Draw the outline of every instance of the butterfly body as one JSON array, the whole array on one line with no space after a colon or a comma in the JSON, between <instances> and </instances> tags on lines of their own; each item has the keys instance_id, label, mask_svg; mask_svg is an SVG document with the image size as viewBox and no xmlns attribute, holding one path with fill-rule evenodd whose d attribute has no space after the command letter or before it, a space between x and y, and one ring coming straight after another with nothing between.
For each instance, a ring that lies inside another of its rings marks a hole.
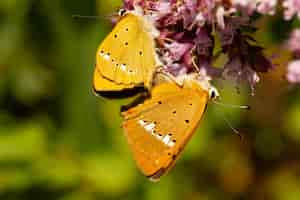
<instances>
[{"instance_id":1,"label":"butterfly body","mask_svg":"<svg viewBox=\"0 0 300 200\"><path fill-rule=\"evenodd\" d=\"M129 90L138 87L143 87L147 89L150 89L155 71L159 64L159 62L155 52L155 43L154 39L158 34L155 28L147 18L137 12L129 12L123 15L120 20L109 35L104 40L100 45L97 51L96 58L96 64L94 74L93 87L95 92L99 94L110 92L117 93L121 93L125 90Z\"/></svg>"},{"instance_id":2,"label":"butterfly body","mask_svg":"<svg viewBox=\"0 0 300 200\"><path fill-rule=\"evenodd\" d=\"M209 91L195 80L188 80L183 83L183 88L172 82L167 82L159 85L153 88L151 93L151 97L141 104L122 113L124 120L123 126L127 140L132 151L137 165L144 175L152 179L157 179L168 171L175 163L178 156L194 133L204 113L210 96Z\"/></svg>"}]
</instances>

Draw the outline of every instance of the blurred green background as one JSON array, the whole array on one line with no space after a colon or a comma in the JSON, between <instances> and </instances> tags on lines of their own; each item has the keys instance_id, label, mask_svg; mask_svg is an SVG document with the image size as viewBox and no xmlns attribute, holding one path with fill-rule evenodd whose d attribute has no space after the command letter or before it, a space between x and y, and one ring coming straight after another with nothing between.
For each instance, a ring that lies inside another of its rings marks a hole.
<instances>
[{"instance_id":1,"label":"blurred green background","mask_svg":"<svg viewBox=\"0 0 300 200\"><path fill-rule=\"evenodd\" d=\"M115 0L65 1L55 0L0 0L0 200L42 199L49 200L136 199L155 200L178 199L207 200L248 199L299 200L300 194L300 90L284 81L284 67L290 55L282 50L279 44L286 39L288 31L300 22L282 23L278 17L260 19L257 23L261 28L257 35L258 40L272 52L280 53L277 60L278 68L270 74L263 77L253 98L247 88L241 88L237 94L233 83L219 82L219 89L222 96L222 101L237 104L250 104L253 110L245 111L221 107L211 104L199 128L173 169L157 183L149 182L136 168L122 132L119 108L126 101L110 101L95 97L91 89L92 74L94 66L96 48L111 28L109 17L122 3ZM240 131L245 139L241 141L233 132L223 119L223 114ZM72 19L73 14L101 16L99 20Z\"/></svg>"}]
</instances>

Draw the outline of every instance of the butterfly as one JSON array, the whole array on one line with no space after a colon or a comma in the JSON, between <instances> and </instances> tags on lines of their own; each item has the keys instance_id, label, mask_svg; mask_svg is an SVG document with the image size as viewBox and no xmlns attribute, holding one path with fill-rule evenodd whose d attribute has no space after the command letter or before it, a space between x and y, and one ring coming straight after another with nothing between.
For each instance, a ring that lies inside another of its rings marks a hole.
<instances>
[{"instance_id":1,"label":"butterfly","mask_svg":"<svg viewBox=\"0 0 300 200\"><path fill-rule=\"evenodd\" d=\"M96 64L94 72L93 87L95 93L101 96L112 97L119 97L119 95L129 96L137 93L145 89L150 89L155 71L159 63L155 50L155 42L154 38L158 36L159 32L155 29L150 20L137 9L134 11L121 11L120 19L112 31L104 40L99 47L96 54Z\"/></svg>"},{"instance_id":2,"label":"butterfly","mask_svg":"<svg viewBox=\"0 0 300 200\"><path fill-rule=\"evenodd\" d=\"M200 81L189 76L184 79L182 86L172 82L165 82L153 87L151 91L151 97L142 103L127 110L121 113L124 119L123 127L127 141L130 147L137 165L143 174L153 180L157 180L169 170L174 164L180 154L194 133L206 109L208 101L219 96L217 90L208 84L204 84Z\"/></svg>"}]
</instances>

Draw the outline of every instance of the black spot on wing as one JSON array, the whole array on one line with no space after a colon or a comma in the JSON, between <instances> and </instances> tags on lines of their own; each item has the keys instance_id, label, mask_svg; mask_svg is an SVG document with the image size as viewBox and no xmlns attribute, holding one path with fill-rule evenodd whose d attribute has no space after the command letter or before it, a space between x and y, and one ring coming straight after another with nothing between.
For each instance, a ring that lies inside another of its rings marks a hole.
<instances>
[{"instance_id":1,"label":"black spot on wing","mask_svg":"<svg viewBox=\"0 0 300 200\"><path fill-rule=\"evenodd\" d=\"M172 155L172 159L175 160L176 160L176 155Z\"/></svg>"}]
</instances>

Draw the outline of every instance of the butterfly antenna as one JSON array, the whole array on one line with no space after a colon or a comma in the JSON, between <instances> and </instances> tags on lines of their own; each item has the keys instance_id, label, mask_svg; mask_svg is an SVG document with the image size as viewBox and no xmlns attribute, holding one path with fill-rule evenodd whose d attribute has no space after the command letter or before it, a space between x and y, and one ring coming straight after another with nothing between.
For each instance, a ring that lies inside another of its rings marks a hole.
<instances>
[{"instance_id":1,"label":"butterfly antenna","mask_svg":"<svg viewBox=\"0 0 300 200\"><path fill-rule=\"evenodd\" d=\"M250 110L252 108L248 105L238 105L223 103L216 100L213 100L215 101L211 101L215 104L223 107L227 107L234 108ZM234 128L227 118L225 114L221 112L221 115L223 119L229 127L235 134L239 136L240 140L243 141L243 135L235 128Z\"/></svg>"},{"instance_id":2,"label":"butterfly antenna","mask_svg":"<svg viewBox=\"0 0 300 200\"><path fill-rule=\"evenodd\" d=\"M227 118L223 112L222 117L223 119L229 127L234 133L234 134L238 135L241 141L243 141L243 135L238 131L240 130L238 130L232 126L232 125Z\"/></svg>"},{"instance_id":3,"label":"butterfly antenna","mask_svg":"<svg viewBox=\"0 0 300 200\"><path fill-rule=\"evenodd\" d=\"M225 107L235 108L242 109L250 110L252 108L248 105L238 105L223 103L216 100L212 101L214 103L217 105Z\"/></svg>"},{"instance_id":4,"label":"butterfly antenna","mask_svg":"<svg viewBox=\"0 0 300 200\"><path fill-rule=\"evenodd\" d=\"M89 16L79 15L75 14L77 15L72 15L72 18L75 19L100 19L103 17L97 16Z\"/></svg>"},{"instance_id":5,"label":"butterfly antenna","mask_svg":"<svg viewBox=\"0 0 300 200\"><path fill-rule=\"evenodd\" d=\"M199 72L200 74L200 69L196 63L196 56L193 56L192 59L192 63L198 74Z\"/></svg>"},{"instance_id":6,"label":"butterfly antenna","mask_svg":"<svg viewBox=\"0 0 300 200\"><path fill-rule=\"evenodd\" d=\"M181 87L183 86L183 82L182 84L181 82L177 80L175 76L169 72L165 71L162 67L159 67L156 71L157 74L160 74L164 77L175 83L177 86Z\"/></svg>"},{"instance_id":7,"label":"butterfly antenna","mask_svg":"<svg viewBox=\"0 0 300 200\"><path fill-rule=\"evenodd\" d=\"M121 17L117 14L112 14L99 16L95 16L91 15L92 16L87 15L83 15L75 14L71 16L73 17L71 18L76 19L84 19L91 20L89 19L95 20L99 20L103 19L108 20L114 19L118 20L119 17Z\"/></svg>"}]
</instances>

